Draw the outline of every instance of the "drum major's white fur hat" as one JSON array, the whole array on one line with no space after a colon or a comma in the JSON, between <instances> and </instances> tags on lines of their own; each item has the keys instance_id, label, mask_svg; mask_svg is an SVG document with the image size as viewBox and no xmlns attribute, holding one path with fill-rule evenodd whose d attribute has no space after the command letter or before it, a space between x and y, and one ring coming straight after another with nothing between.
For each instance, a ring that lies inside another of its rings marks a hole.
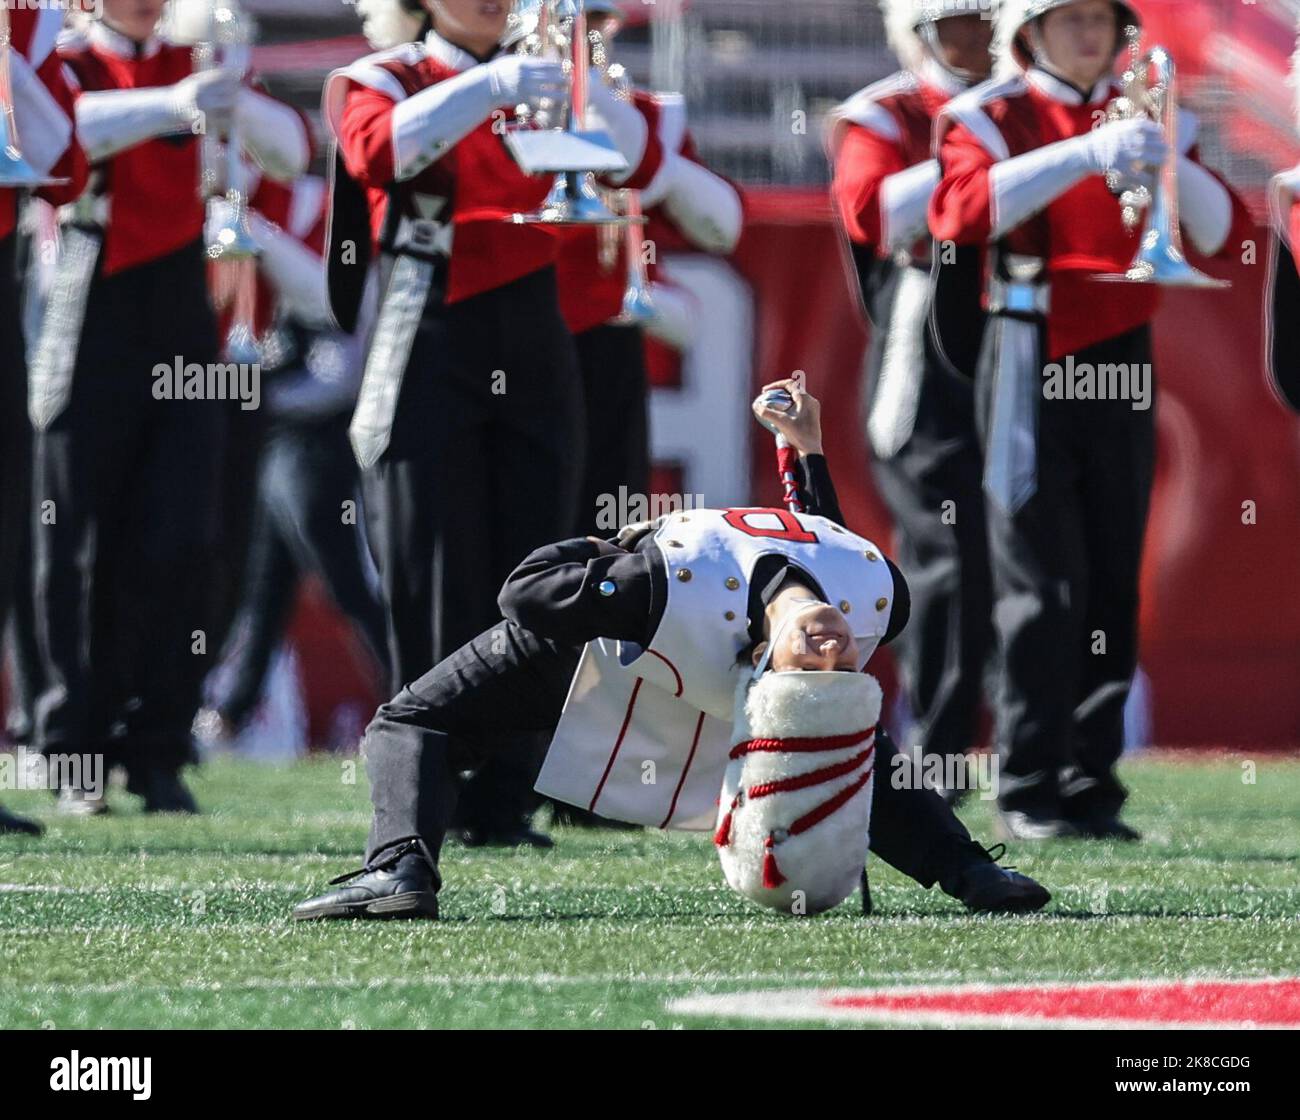
<instances>
[{"instance_id":1,"label":"drum major's white fur hat","mask_svg":"<svg viewBox=\"0 0 1300 1120\"><path fill-rule=\"evenodd\" d=\"M857 672L769 672L738 685L732 751L719 801L718 825L714 839L727 883L741 895L765 907L795 914L814 914L839 904L858 886L866 857L869 835L876 728L881 708L881 689L873 677Z\"/></svg>"}]
</instances>

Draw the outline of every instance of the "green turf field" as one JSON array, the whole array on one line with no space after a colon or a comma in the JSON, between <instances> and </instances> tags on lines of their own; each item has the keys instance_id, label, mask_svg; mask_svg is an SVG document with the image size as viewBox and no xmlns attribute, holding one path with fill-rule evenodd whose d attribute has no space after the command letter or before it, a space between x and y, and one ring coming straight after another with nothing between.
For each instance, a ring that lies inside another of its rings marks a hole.
<instances>
[{"instance_id":1,"label":"green turf field","mask_svg":"<svg viewBox=\"0 0 1300 1120\"><path fill-rule=\"evenodd\" d=\"M1137 846L1067 842L1013 850L1010 860L1048 885L1057 896L1045 914L1031 918L973 918L937 890L926 892L878 864L872 869L877 915L863 920L853 901L824 916L799 919L760 914L726 890L706 836L560 831L551 853L470 851L447 847L441 923L294 924L286 919L293 904L356 863L369 816L364 777L337 759L279 769L233 760L209 764L192 783L207 814L197 820L141 817L132 798L118 794L112 818L70 822L52 816L49 795L4 793L8 808L44 815L51 829L41 840L0 837L0 1028L169 1027L695 1027L711 1021L666 1013L666 999L694 992L887 983L1300 974L1300 761L1259 759L1254 784L1243 783L1243 759L1147 755L1123 767L1134 794L1130 818L1148 837ZM961 812L977 837L989 838L988 806L977 802Z\"/></svg>"}]
</instances>

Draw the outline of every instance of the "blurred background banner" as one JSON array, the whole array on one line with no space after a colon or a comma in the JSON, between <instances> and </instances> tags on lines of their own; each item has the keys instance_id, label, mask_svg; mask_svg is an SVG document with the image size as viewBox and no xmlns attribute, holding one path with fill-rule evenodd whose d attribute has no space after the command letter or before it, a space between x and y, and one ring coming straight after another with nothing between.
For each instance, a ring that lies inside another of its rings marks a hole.
<instances>
[{"instance_id":1,"label":"blurred background banner","mask_svg":"<svg viewBox=\"0 0 1300 1120\"><path fill-rule=\"evenodd\" d=\"M1296 0L1139 0L1150 42L1165 43L1179 62L1184 104L1201 118L1200 147L1207 163L1223 172L1257 212L1257 234L1231 266L1195 262L1234 284L1224 293L1169 292L1156 322L1159 460L1143 575L1142 668L1149 682L1133 720L1158 744L1279 748L1300 746L1300 597L1292 593L1300 573L1300 424L1274 400L1264 380L1261 308L1268 240L1264 209L1267 179L1300 157L1288 70L1300 2ZM703 329L692 354L653 353L652 434L661 488L719 505L779 502L768 441L747 421L746 404L757 384L802 370L823 406L827 448L849 520L857 530L888 542L889 518L871 486L860 401L861 366L867 339L826 196L828 172L822 141L824 115L849 94L896 69L874 0L626 0L630 18L616 51L638 84L683 92L703 162L744 187L747 230L730 263L665 252L660 263L700 303ZM304 108L320 131L318 93L326 73L368 52L353 10L340 0L249 0L263 33L253 63L273 91ZM309 586L291 637L313 745L338 742L372 701L322 597Z\"/></svg>"}]
</instances>

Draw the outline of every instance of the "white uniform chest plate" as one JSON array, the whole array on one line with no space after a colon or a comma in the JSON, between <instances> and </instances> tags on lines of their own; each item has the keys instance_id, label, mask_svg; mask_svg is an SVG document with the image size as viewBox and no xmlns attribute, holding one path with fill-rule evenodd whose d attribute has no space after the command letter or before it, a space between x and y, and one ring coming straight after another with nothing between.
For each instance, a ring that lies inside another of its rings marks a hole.
<instances>
[{"instance_id":1,"label":"white uniform chest plate","mask_svg":"<svg viewBox=\"0 0 1300 1120\"><path fill-rule=\"evenodd\" d=\"M777 553L805 570L821 589L824 599L842 610L860 646L862 669L886 631L893 604L893 580L879 548L823 517L764 508L727 510L694 510L672 516L654 535L667 570L667 605L649 649L602 639L587 645L536 787L542 792L613 818L661 827L711 828L726 763L736 687L748 666L737 665L737 656L749 643L747 609L753 572L761 557Z\"/></svg>"}]
</instances>

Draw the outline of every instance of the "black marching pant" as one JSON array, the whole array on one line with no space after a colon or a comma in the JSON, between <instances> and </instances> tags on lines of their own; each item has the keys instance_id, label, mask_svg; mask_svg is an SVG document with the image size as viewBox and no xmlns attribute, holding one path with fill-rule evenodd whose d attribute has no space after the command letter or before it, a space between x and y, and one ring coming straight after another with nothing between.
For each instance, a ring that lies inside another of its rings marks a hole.
<instances>
[{"instance_id":1,"label":"black marching pant","mask_svg":"<svg viewBox=\"0 0 1300 1120\"><path fill-rule=\"evenodd\" d=\"M17 234L12 234L0 242L0 640L9 632L13 674L10 678L8 729L15 741L26 743L31 732L26 720L30 712L31 634L31 550L30 505L32 436L27 409L27 378L21 308L21 285L17 270Z\"/></svg>"},{"instance_id":2,"label":"black marching pant","mask_svg":"<svg viewBox=\"0 0 1300 1120\"><path fill-rule=\"evenodd\" d=\"M962 755L974 746L986 669L994 648L992 588L982 486L982 456L975 427L974 384L942 369L932 357L923 373L914 432L893 457L873 460L873 480L890 511L898 534L898 564L907 574L911 598L910 624L890 647L898 659L911 706L913 723L905 746L919 744L926 755Z\"/></svg>"},{"instance_id":3,"label":"black marching pant","mask_svg":"<svg viewBox=\"0 0 1300 1120\"><path fill-rule=\"evenodd\" d=\"M163 258L108 277L96 270L80 336L65 341L77 350L71 397L64 411L36 438L34 496L36 614L45 685L37 706L36 742L43 751L105 751L111 726L120 742L108 759L134 766L179 767L191 755L190 731L204 672L215 650L206 649L208 566L216 529L213 511L222 444L223 401L155 399L154 365L214 362L218 351L201 244L197 242Z\"/></svg>"},{"instance_id":4,"label":"black marching pant","mask_svg":"<svg viewBox=\"0 0 1300 1120\"><path fill-rule=\"evenodd\" d=\"M549 267L453 305L427 307L402 382L389 447L374 468L363 473L367 526L388 613L389 650L395 688L415 680L497 618L496 595L510 572L534 548L571 535L584 456L583 388L573 341L561 318L554 269ZM527 736L469 782L461 823L493 830L514 828L536 803L532 788L541 759L540 744Z\"/></svg>"},{"instance_id":5,"label":"black marching pant","mask_svg":"<svg viewBox=\"0 0 1300 1120\"><path fill-rule=\"evenodd\" d=\"M306 573L319 576L336 605L355 625L376 662L382 664L387 646L385 614L367 572L361 523L344 520L344 502L356 500L360 477L347 437L348 414L312 420L276 419L269 425L257 466L251 534L240 595L220 667L210 683L213 707L236 727L247 719L257 704L270 661L290 619L300 578Z\"/></svg>"},{"instance_id":6,"label":"black marching pant","mask_svg":"<svg viewBox=\"0 0 1300 1120\"><path fill-rule=\"evenodd\" d=\"M648 410L648 387L643 332L638 326L603 324L574 336L585 394L586 424L586 454L574 535L609 537L621 527L597 524L597 513L608 506L607 494L617 500L621 487L630 495L649 495L650 465Z\"/></svg>"},{"instance_id":7,"label":"black marching pant","mask_svg":"<svg viewBox=\"0 0 1300 1120\"><path fill-rule=\"evenodd\" d=\"M512 622L503 621L476 637L380 708L367 730L362 747L370 781L374 816L368 842L367 861L405 838L421 837L436 859L456 805L456 772L514 747L521 731L549 738L557 724L582 650L541 638ZM927 887L948 877L969 862L974 845L966 829L936 794L913 780L908 788L894 787L896 746L882 733L877 738L876 780L871 823L871 849L877 856Z\"/></svg>"},{"instance_id":8,"label":"black marching pant","mask_svg":"<svg viewBox=\"0 0 1300 1120\"><path fill-rule=\"evenodd\" d=\"M1113 770L1123 750L1123 715L1138 655L1139 571L1154 468L1155 440L1154 409L1138 410L1127 400L1050 400L1038 395L1037 490L1013 517L989 501L988 522L996 600L995 623L1003 658L998 737L1001 759L1000 805L1006 809L1076 819L1117 813L1127 794ZM1075 362L1152 368L1150 328L1143 327L1075 353ZM986 427L992 393L991 354L987 351L980 372L980 423Z\"/></svg>"}]
</instances>

